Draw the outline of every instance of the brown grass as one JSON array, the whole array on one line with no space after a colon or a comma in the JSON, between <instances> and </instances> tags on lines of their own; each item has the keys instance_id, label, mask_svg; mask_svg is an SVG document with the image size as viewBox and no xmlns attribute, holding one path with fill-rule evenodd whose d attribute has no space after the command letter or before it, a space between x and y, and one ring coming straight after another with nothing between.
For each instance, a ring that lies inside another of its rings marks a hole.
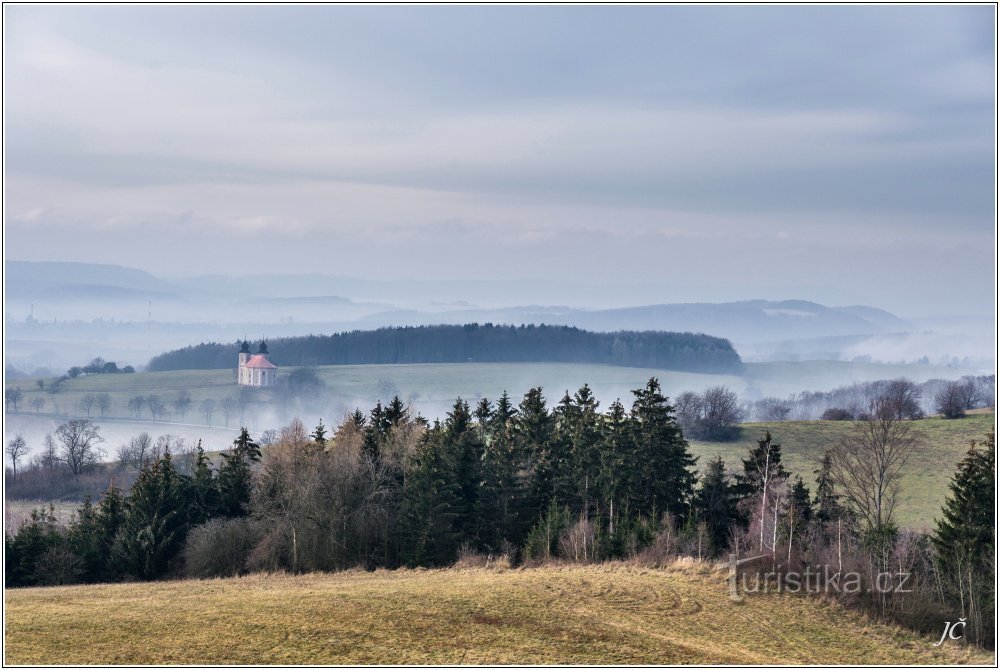
<instances>
[{"instance_id":1,"label":"brown grass","mask_svg":"<svg viewBox=\"0 0 1000 670\"><path fill-rule=\"evenodd\" d=\"M412 570L300 575L258 575L234 579L7 590L6 663L17 664L550 664L760 664L911 664L994 663L991 655L956 642L933 648L934 640L871 622L832 603L790 594L753 597L737 604L728 599L724 574L690 561L659 570L622 565L566 566L500 571L489 569Z\"/></svg>"}]
</instances>

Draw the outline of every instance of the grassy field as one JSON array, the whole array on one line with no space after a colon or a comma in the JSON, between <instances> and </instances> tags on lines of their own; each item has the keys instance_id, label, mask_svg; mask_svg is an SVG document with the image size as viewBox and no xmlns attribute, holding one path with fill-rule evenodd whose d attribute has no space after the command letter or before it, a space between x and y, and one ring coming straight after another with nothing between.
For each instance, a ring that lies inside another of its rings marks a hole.
<instances>
[{"instance_id":1,"label":"grassy field","mask_svg":"<svg viewBox=\"0 0 1000 670\"><path fill-rule=\"evenodd\" d=\"M332 405L369 407L388 390L414 402L419 410L432 417L460 396L464 398L497 397L504 389L517 398L533 386L542 386L550 400L557 401L565 390L573 391L587 382L605 406L619 396L626 404L631 398L630 391L643 385L652 376L659 378L666 393L673 397L684 391L700 391L712 385L726 385L741 395L751 391L781 397L793 392L822 389L858 381L889 378L904 375L919 381L932 377L958 377L961 371L945 367L820 361L747 363L744 376L717 375L601 365L556 363L457 363L443 364L323 366L316 369L330 391ZM18 408L22 414L35 413L31 400L42 399L41 413L56 415L81 414L80 401L86 394L110 393L113 405L104 418L131 417L126 405L133 396L156 394L168 405L184 390L194 400L183 421L193 423L206 422L197 407L204 398L218 400L236 393L235 369L81 376L64 382L56 395L39 388L33 379L8 380L6 387L18 386L24 394ZM266 390L258 397L263 406L272 401L272 394ZM221 425L221 414L216 414L212 425ZM182 420L175 414L168 417L172 421ZM100 415L95 407L92 417Z\"/></svg>"},{"instance_id":2,"label":"grassy field","mask_svg":"<svg viewBox=\"0 0 1000 670\"><path fill-rule=\"evenodd\" d=\"M944 502L950 481L957 465L968 449L970 440L981 441L994 424L995 413L982 411L956 420L929 418L912 423L914 430L921 438L921 444L904 467L897 518L901 525L914 528L931 528ZM851 433L851 422L818 421L794 421L777 423L751 423L742 425L740 439L729 443L690 442L692 451L700 457L699 465L704 466L709 459L721 454L730 469L742 468L741 459L746 457L748 449L768 431L782 447L782 459L787 469L801 476L814 493L815 472L825 450Z\"/></svg>"},{"instance_id":3,"label":"grassy field","mask_svg":"<svg viewBox=\"0 0 1000 670\"><path fill-rule=\"evenodd\" d=\"M691 562L660 570L610 565L499 571L485 569L256 576L234 579L43 588L6 591L6 664L826 664L993 664L993 655L957 642L933 647L935 640L872 622L837 605L801 595L759 595L737 604L729 599L724 572Z\"/></svg>"}]
</instances>

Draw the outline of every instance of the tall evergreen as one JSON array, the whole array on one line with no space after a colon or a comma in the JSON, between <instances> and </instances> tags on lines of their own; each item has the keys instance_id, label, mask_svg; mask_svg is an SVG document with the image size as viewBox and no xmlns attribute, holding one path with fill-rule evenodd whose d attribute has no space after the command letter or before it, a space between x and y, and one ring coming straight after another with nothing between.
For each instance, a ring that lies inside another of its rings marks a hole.
<instances>
[{"instance_id":1,"label":"tall evergreen","mask_svg":"<svg viewBox=\"0 0 1000 670\"><path fill-rule=\"evenodd\" d=\"M680 521L685 521L696 478L695 470L696 458L690 454L688 446L674 417L674 409L663 394L657 378L651 378L643 389L632 391L635 398L631 412L633 436L633 453L634 463L630 468L634 488L630 491L636 512L657 515L667 511Z\"/></svg>"},{"instance_id":2,"label":"tall evergreen","mask_svg":"<svg viewBox=\"0 0 1000 670\"><path fill-rule=\"evenodd\" d=\"M554 471L552 450L553 432L553 419L546 406L546 400L540 387L534 387L526 393L519 405L515 423L518 448L527 454L532 464L532 480L527 505L533 517L547 506L553 494L553 483Z\"/></svg>"},{"instance_id":3,"label":"tall evergreen","mask_svg":"<svg viewBox=\"0 0 1000 670\"><path fill-rule=\"evenodd\" d=\"M834 487L831 474L832 464L832 457L828 450L824 455L819 469L815 471L817 488L813 505L816 519L821 523L829 523L845 517L846 510L840 503Z\"/></svg>"},{"instance_id":4,"label":"tall evergreen","mask_svg":"<svg viewBox=\"0 0 1000 670\"><path fill-rule=\"evenodd\" d=\"M973 442L954 476L946 502L932 538L946 594L961 609L960 616L969 617L967 636L980 643L991 640L995 609L996 533L995 492L996 463L995 432L991 431L980 445Z\"/></svg>"},{"instance_id":5,"label":"tall evergreen","mask_svg":"<svg viewBox=\"0 0 1000 670\"><path fill-rule=\"evenodd\" d=\"M709 555L716 556L720 554L728 547L730 529L739 517L737 507L738 499L726 470L721 454L709 462L693 501L693 511L698 519L705 522L708 532L710 547Z\"/></svg>"},{"instance_id":6,"label":"tall evergreen","mask_svg":"<svg viewBox=\"0 0 1000 670\"><path fill-rule=\"evenodd\" d=\"M461 540L457 525L462 506L462 496L455 472L455 467L443 445L443 430L439 423L426 433L415 455L403 490L402 521L401 526L403 559L410 565L446 565L454 560Z\"/></svg>"},{"instance_id":7,"label":"tall evergreen","mask_svg":"<svg viewBox=\"0 0 1000 670\"><path fill-rule=\"evenodd\" d=\"M491 410L484 434L485 438L482 461L482 482L477 502L478 536L485 550L496 553L509 546L518 547L522 545L527 531L527 525L530 520L526 506L529 487L528 475L530 462L516 439L514 418L517 413L505 391L499 399L495 410Z\"/></svg>"},{"instance_id":8,"label":"tall evergreen","mask_svg":"<svg viewBox=\"0 0 1000 670\"><path fill-rule=\"evenodd\" d=\"M231 452L222 454L223 463L218 472L219 508L221 515L229 517L239 517L247 515L253 483L252 466L261 460L261 449L250 437L248 430L244 427L234 442L234 447Z\"/></svg>"},{"instance_id":9,"label":"tall evergreen","mask_svg":"<svg viewBox=\"0 0 1000 670\"><path fill-rule=\"evenodd\" d=\"M132 487L125 505L123 518L118 533L114 552L119 559L124 572L139 579L152 579L163 576L167 573L184 542L189 526L190 487L188 478L178 473L174 467L169 452L141 472Z\"/></svg>"}]
</instances>

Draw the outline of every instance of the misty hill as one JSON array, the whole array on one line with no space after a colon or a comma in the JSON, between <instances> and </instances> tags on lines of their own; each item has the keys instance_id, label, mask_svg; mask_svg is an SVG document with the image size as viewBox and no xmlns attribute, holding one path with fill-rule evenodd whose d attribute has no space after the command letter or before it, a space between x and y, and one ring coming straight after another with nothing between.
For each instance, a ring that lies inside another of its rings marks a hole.
<instances>
[{"instance_id":1,"label":"misty hill","mask_svg":"<svg viewBox=\"0 0 1000 670\"><path fill-rule=\"evenodd\" d=\"M460 323L470 321L512 323L539 322L574 326L594 331L611 332L618 330L655 330L711 333L741 343L751 343L837 336L882 334L910 330L910 324L886 311L870 307L828 307L812 302L799 300L777 301L755 300L744 302L664 304L597 310L583 310L564 307L515 307L491 310L465 310L444 312L400 311L374 314L363 319L365 323L380 324L390 318L400 325L422 325L430 323Z\"/></svg>"},{"instance_id":2,"label":"misty hill","mask_svg":"<svg viewBox=\"0 0 1000 670\"><path fill-rule=\"evenodd\" d=\"M468 324L460 326L447 325L386 328L369 331L355 331L325 336L279 338L270 342L271 359L280 366L370 364L454 363L468 362L574 362L712 373L739 373L742 369L741 359L728 340L701 334L665 332L638 332L594 333L567 326L533 325L519 327ZM204 343L158 355L149 362L148 371L233 368L239 344Z\"/></svg>"}]
</instances>

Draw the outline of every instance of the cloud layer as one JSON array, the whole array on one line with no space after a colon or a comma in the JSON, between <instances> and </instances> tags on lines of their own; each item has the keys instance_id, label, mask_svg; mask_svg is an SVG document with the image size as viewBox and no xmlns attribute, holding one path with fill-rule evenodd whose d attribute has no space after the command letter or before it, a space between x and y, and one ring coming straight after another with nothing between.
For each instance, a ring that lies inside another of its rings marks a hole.
<instances>
[{"instance_id":1,"label":"cloud layer","mask_svg":"<svg viewBox=\"0 0 1000 670\"><path fill-rule=\"evenodd\" d=\"M5 11L6 229L8 258L112 261L172 274L254 271L321 271L368 276L536 277L649 282L678 287L679 299L713 299L731 285L734 293L871 303L908 312L986 310L982 294L955 299L937 276L985 286L993 268L995 21L992 7L189 7L7 7Z\"/></svg>"}]
</instances>

